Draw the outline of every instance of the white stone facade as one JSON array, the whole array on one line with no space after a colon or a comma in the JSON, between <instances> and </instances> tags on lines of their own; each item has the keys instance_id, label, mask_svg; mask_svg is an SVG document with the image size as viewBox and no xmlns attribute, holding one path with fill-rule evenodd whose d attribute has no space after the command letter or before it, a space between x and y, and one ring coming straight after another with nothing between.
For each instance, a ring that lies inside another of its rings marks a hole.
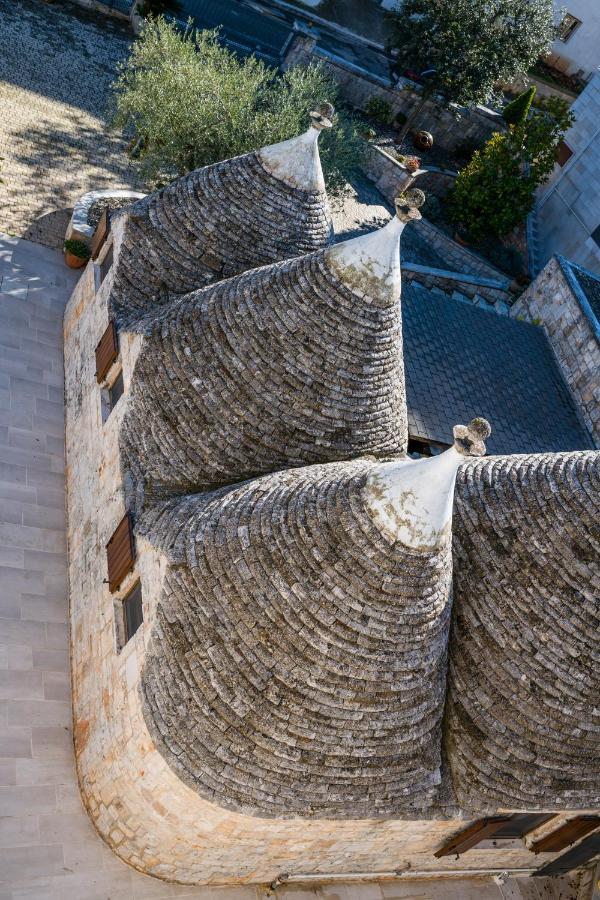
<instances>
[{"instance_id":1,"label":"white stone facade","mask_svg":"<svg viewBox=\"0 0 600 900\"><path fill-rule=\"evenodd\" d=\"M572 110L576 117L575 125L565 134L565 142L573 154L562 168L557 165L548 183L539 190L535 211L539 249L539 263L543 267L553 254L558 253L595 272L600 274L600 70L573 105Z\"/></svg>"},{"instance_id":2,"label":"white stone facade","mask_svg":"<svg viewBox=\"0 0 600 900\"><path fill-rule=\"evenodd\" d=\"M566 41L558 38L552 44L550 57L548 61L555 67L568 74L575 75L581 72L585 79L592 75L600 64L600 5L597 0L555 0L555 9L557 20L561 20L564 14L569 14L581 22Z\"/></svg>"}]
</instances>

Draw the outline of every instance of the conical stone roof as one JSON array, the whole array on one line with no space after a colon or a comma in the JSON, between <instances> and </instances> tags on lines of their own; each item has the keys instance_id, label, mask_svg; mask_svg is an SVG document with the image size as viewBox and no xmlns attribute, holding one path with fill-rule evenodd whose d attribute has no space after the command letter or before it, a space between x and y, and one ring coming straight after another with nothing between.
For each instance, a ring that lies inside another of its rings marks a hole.
<instances>
[{"instance_id":1,"label":"conical stone roof","mask_svg":"<svg viewBox=\"0 0 600 900\"><path fill-rule=\"evenodd\" d=\"M123 456L137 483L154 493L204 489L241 480L281 468L344 459L367 453L386 455L402 453L408 443L401 333L399 239L406 221L418 214L416 207L402 204L398 205L398 215L377 232L308 255L258 269L181 298L138 326L145 336L137 363L121 437Z\"/></svg>"},{"instance_id":2,"label":"conical stone roof","mask_svg":"<svg viewBox=\"0 0 600 900\"><path fill-rule=\"evenodd\" d=\"M171 294L184 294L217 280L235 275L248 269L313 251L326 245L331 236L331 220L317 145L319 131L332 123L319 113L313 113L311 126L306 133L285 142L196 170L131 206L116 219L117 252L111 298L112 312L120 323L130 322L154 304L164 302Z\"/></svg>"},{"instance_id":3,"label":"conical stone roof","mask_svg":"<svg viewBox=\"0 0 600 900\"><path fill-rule=\"evenodd\" d=\"M142 679L145 719L158 748L179 776L202 795L225 807L260 816L376 817L393 815L418 816L445 807L441 770L441 725L444 703L451 588L451 518L455 473L468 454L485 452L481 439L490 432L486 422L477 420L458 434L455 446L439 457L417 462L403 459L383 463L362 459L275 473L231 488L167 503L145 515L138 530L166 554L169 562Z\"/></svg>"},{"instance_id":4,"label":"conical stone roof","mask_svg":"<svg viewBox=\"0 0 600 900\"><path fill-rule=\"evenodd\" d=\"M597 808L600 804L600 713L598 701L600 689L600 452L571 453L489 458L459 472L456 490L454 534L454 618L450 660L447 714L448 756L458 802L465 808L481 812L502 808L535 810Z\"/></svg>"}]
</instances>

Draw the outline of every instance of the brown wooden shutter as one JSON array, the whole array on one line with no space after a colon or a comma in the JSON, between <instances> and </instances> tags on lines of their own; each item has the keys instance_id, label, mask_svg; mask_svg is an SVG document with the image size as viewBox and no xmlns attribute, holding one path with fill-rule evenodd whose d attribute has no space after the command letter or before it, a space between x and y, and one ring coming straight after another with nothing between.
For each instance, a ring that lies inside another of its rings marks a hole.
<instances>
[{"instance_id":1,"label":"brown wooden shutter","mask_svg":"<svg viewBox=\"0 0 600 900\"><path fill-rule=\"evenodd\" d=\"M458 855L465 852L484 840L493 836L496 831L511 821L511 816L503 816L482 819L462 831L435 852L434 856L438 858L449 855Z\"/></svg>"},{"instance_id":2,"label":"brown wooden shutter","mask_svg":"<svg viewBox=\"0 0 600 900\"><path fill-rule=\"evenodd\" d=\"M98 344L95 351L96 363L96 377L99 384L103 381L111 366L116 360L118 356L118 340L115 322L111 320L108 326Z\"/></svg>"},{"instance_id":3,"label":"brown wooden shutter","mask_svg":"<svg viewBox=\"0 0 600 900\"><path fill-rule=\"evenodd\" d=\"M95 231L91 243L91 257L94 261L98 256L101 249L108 236L110 229L109 212L106 206L102 214Z\"/></svg>"},{"instance_id":4,"label":"brown wooden shutter","mask_svg":"<svg viewBox=\"0 0 600 900\"><path fill-rule=\"evenodd\" d=\"M533 873L534 876L552 876L565 874L575 869L582 868L593 859L600 854L600 833L587 838L566 853L548 863Z\"/></svg>"},{"instance_id":5,"label":"brown wooden shutter","mask_svg":"<svg viewBox=\"0 0 600 900\"><path fill-rule=\"evenodd\" d=\"M532 814L513 814L508 824L499 828L494 834L494 840L522 838L542 825L557 817L556 814L540 813L534 813Z\"/></svg>"},{"instance_id":6,"label":"brown wooden shutter","mask_svg":"<svg viewBox=\"0 0 600 900\"><path fill-rule=\"evenodd\" d=\"M577 840L586 835L600 826L600 816L588 815L583 815L569 820L557 829L531 845L531 850L536 853L543 852L557 852L564 849Z\"/></svg>"},{"instance_id":7,"label":"brown wooden shutter","mask_svg":"<svg viewBox=\"0 0 600 900\"><path fill-rule=\"evenodd\" d=\"M131 514L127 513L117 527L106 547L107 556L109 588L112 594L117 590L125 577L133 569L135 562L135 549Z\"/></svg>"}]
</instances>

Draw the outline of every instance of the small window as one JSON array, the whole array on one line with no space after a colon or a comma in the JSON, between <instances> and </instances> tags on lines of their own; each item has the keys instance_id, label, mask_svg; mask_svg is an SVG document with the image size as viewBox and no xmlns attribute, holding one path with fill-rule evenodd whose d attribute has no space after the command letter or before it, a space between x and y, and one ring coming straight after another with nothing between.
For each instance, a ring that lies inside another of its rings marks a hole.
<instances>
[{"instance_id":1,"label":"small window","mask_svg":"<svg viewBox=\"0 0 600 900\"><path fill-rule=\"evenodd\" d=\"M566 144L564 140L561 140L557 146L556 155L556 160L561 168L566 164L573 154L573 152L570 147Z\"/></svg>"},{"instance_id":2,"label":"small window","mask_svg":"<svg viewBox=\"0 0 600 900\"><path fill-rule=\"evenodd\" d=\"M108 389L110 409L114 409L118 401L124 393L123 371L121 370L112 384Z\"/></svg>"},{"instance_id":3,"label":"small window","mask_svg":"<svg viewBox=\"0 0 600 900\"><path fill-rule=\"evenodd\" d=\"M592 231L591 237L600 248L600 223L593 232Z\"/></svg>"},{"instance_id":4,"label":"small window","mask_svg":"<svg viewBox=\"0 0 600 900\"><path fill-rule=\"evenodd\" d=\"M110 270L113 264L113 260L114 256L113 251L113 245L112 242L100 265L100 285L104 281Z\"/></svg>"},{"instance_id":5,"label":"small window","mask_svg":"<svg viewBox=\"0 0 600 900\"><path fill-rule=\"evenodd\" d=\"M106 423L112 411L115 407L124 392L124 385L122 369L121 369L112 383L107 387L101 390L101 412L102 424Z\"/></svg>"},{"instance_id":6,"label":"small window","mask_svg":"<svg viewBox=\"0 0 600 900\"><path fill-rule=\"evenodd\" d=\"M557 36L561 41L565 43L569 41L569 40L582 23L581 21L571 14L567 13L558 27Z\"/></svg>"},{"instance_id":7,"label":"small window","mask_svg":"<svg viewBox=\"0 0 600 900\"><path fill-rule=\"evenodd\" d=\"M143 621L143 609L141 585L139 581L124 599L123 604L123 608L125 632L125 638L126 642L130 640L140 627Z\"/></svg>"}]
</instances>

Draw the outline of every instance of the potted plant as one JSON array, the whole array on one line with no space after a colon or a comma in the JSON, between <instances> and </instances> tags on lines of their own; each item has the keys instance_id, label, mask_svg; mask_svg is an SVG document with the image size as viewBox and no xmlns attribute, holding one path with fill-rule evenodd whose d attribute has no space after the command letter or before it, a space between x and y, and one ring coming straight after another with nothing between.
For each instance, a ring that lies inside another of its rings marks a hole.
<instances>
[{"instance_id":1,"label":"potted plant","mask_svg":"<svg viewBox=\"0 0 600 900\"><path fill-rule=\"evenodd\" d=\"M72 239L67 239L64 243L64 253L66 265L71 268L76 269L85 266L91 255L90 247L84 241Z\"/></svg>"},{"instance_id":2,"label":"potted plant","mask_svg":"<svg viewBox=\"0 0 600 900\"><path fill-rule=\"evenodd\" d=\"M416 173L419 169L421 161L419 157L413 156L405 156L403 160L403 164L407 171L412 174Z\"/></svg>"}]
</instances>

